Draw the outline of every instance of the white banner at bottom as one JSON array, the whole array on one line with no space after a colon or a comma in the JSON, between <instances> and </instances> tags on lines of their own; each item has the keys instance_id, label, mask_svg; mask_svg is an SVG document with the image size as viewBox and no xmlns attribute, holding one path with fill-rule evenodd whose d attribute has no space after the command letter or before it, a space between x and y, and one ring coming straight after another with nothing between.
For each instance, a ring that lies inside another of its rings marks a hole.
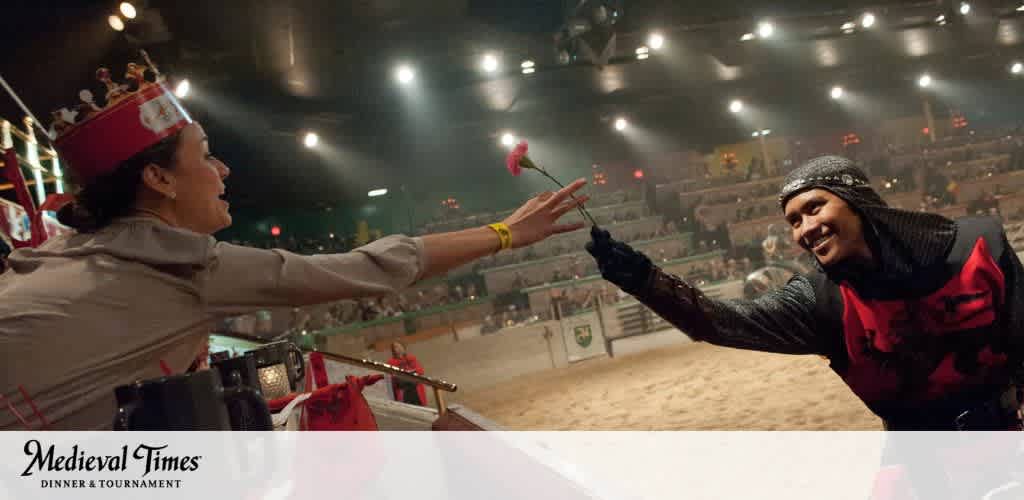
<instances>
[{"instance_id":1,"label":"white banner at bottom","mask_svg":"<svg viewBox=\"0 0 1024 500\"><path fill-rule=\"evenodd\" d=\"M185 499L244 500L327 499L437 499L460 500L501 499L853 499L972 498L980 500L1024 499L1022 433L753 432L482 432L190 433L0 432L0 499Z\"/></svg>"}]
</instances>

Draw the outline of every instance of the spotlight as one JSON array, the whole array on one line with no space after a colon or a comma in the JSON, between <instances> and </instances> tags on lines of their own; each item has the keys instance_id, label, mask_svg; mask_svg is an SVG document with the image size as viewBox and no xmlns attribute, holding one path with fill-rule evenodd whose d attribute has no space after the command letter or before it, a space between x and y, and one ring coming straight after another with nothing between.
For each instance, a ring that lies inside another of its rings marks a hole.
<instances>
[{"instance_id":1,"label":"spotlight","mask_svg":"<svg viewBox=\"0 0 1024 500\"><path fill-rule=\"evenodd\" d=\"M493 73L497 71L499 66L499 61L494 55L490 54L486 54L482 59L481 63L481 67L484 71L489 73Z\"/></svg>"},{"instance_id":2,"label":"spotlight","mask_svg":"<svg viewBox=\"0 0 1024 500\"><path fill-rule=\"evenodd\" d=\"M307 132L304 137L303 140L304 145L308 148L312 148L316 147L319 141L319 138L317 134L312 132Z\"/></svg>"},{"instance_id":3,"label":"spotlight","mask_svg":"<svg viewBox=\"0 0 1024 500\"><path fill-rule=\"evenodd\" d=\"M850 31L855 29L856 27L856 23L852 22L847 22L842 25L841 28L842 31Z\"/></svg>"},{"instance_id":4,"label":"spotlight","mask_svg":"<svg viewBox=\"0 0 1024 500\"><path fill-rule=\"evenodd\" d=\"M773 132L769 129L764 129L760 131L761 135L762 136L766 136L771 134Z\"/></svg>"},{"instance_id":5,"label":"spotlight","mask_svg":"<svg viewBox=\"0 0 1024 500\"><path fill-rule=\"evenodd\" d=\"M743 41L748 41L752 40L756 38L756 35L753 33L745 33L745 34L741 36L740 40Z\"/></svg>"},{"instance_id":6,"label":"spotlight","mask_svg":"<svg viewBox=\"0 0 1024 500\"><path fill-rule=\"evenodd\" d=\"M134 19L137 12L135 12L135 6L130 3L126 2L121 2L121 6L117 7L121 9L121 15L123 15L128 19Z\"/></svg>"},{"instance_id":7,"label":"spotlight","mask_svg":"<svg viewBox=\"0 0 1024 500\"><path fill-rule=\"evenodd\" d=\"M744 106L743 102L737 99L730 102L729 107L730 112L734 113L738 113L742 111Z\"/></svg>"},{"instance_id":8,"label":"spotlight","mask_svg":"<svg viewBox=\"0 0 1024 500\"><path fill-rule=\"evenodd\" d=\"M531 74L535 73L536 69L532 67L528 67L530 68L523 68L522 71L523 74Z\"/></svg>"},{"instance_id":9,"label":"spotlight","mask_svg":"<svg viewBox=\"0 0 1024 500\"><path fill-rule=\"evenodd\" d=\"M932 83L932 77L928 74L922 74L918 80L918 84L920 88L925 88L929 87Z\"/></svg>"},{"instance_id":10,"label":"spotlight","mask_svg":"<svg viewBox=\"0 0 1024 500\"><path fill-rule=\"evenodd\" d=\"M175 88L174 93L178 98L185 98L189 95L190 91L190 83L188 79L183 79L177 84Z\"/></svg>"},{"instance_id":11,"label":"spotlight","mask_svg":"<svg viewBox=\"0 0 1024 500\"><path fill-rule=\"evenodd\" d=\"M868 12L863 15L861 19L861 26L866 29L871 28L876 22L876 16L872 13Z\"/></svg>"},{"instance_id":12,"label":"spotlight","mask_svg":"<svg viewBox=\"0 0 1024 500\"><path fill-rule=\"evenodd\" d=\"M946 19L945 15L940 15L936 17L935 21L940 25L945 25L946 23Z\"/></svg>"},{"instance_id":13,"label":"spotlight","mask_svg":"<svg viewBox=\"0 0 1024 500\"><path fill-rule=\"evenodd\" d=\"M1019 74L1023 72L1024 70L1024 65L1020 62L1014 62L1011 67L1010 69L1011 73L1015 74Z\"/></svg>"},{"instance_id":14,"label":"spotlight","mask_svg":"<svg viewBox=\"0 0 1024 500\"><path fill-rule=\"evenodd\" d=\"M119 10L124 17L128 19L134 19L137 14L136 9L131 3L127 2L122 2L119 6Z\"/></svg>"},{"instance_id":15,"label":"spotlight","mask_svg":"<svg viewBox=\"0 0 1024 500\"><path fill-rule=\"evenodd\" d=\"M649 58L649 48L645 46L642 46L637 48L635 52L638 59L643 60Z\"/></svg>"},{"instance_id":16,"label":"spotlight","mask_svg":"<svg viewBox=\"0 0 1024 500\"><path fill-rule=\"evenodd\" d=\"M403 85L406 85L412 82L415 78L415 72L410 66L406 65L400 65L395 72L395 77L398 82Z\"/></svg>"},{"instance_id":17,"label":"spotlight","mask_svg":"<svg viewBox=\"0 0 1024 500\"><path fill-rule=\"evenodd\" d=\"M119 32L124 30L125 26L123 20L119 16L115 15L108 16L108 23L111 28Z\"/></svg>"},{"instance_id":18,"label":"spotlight","mask_svg":"<svg viewBox=\"0 0 1024 500\"><path fill-rule=\"evenodd\" d=\"M1022 5L1018 7L1017 6L1016 11L1020 12L1024 12L1024 5Z\"/></svg>"},{"instance_id":19,"label":"spotlight","mask_svg":"<svg viewBox=\"0 0 1024 500\"><path fill-rule=\"evenodd\" d=\"M652 50L660 50L664 45L665 40L662 34L656 33L652 33L648 38L648 44Z\"/></svg>"},{"instance_id":20,"label":"spotlight","mask_svg":"<svg viewBox=\"0 0 1024 500\"><path fill-rule=\"evenodd\" d=\"M524 60L521 64L521 68L524 69L528 69L536 67L534 61L530 60Z\"/></svg>"},{"instance_id":21,"label":"spotlight","mask_svg":"<svg viewBox=\"0 0 1024 500\"><path fill-rule=\"evenodd\" d=\"M965 16L969 14L971 10L971 5L967 2L961 2L959 8L959 12L960 14Z\"/></svg>"},{"instance_id":22,"label":"spotlight","mask_svg":"<svg viewBox=\"0 0 1024 500\"><path fill-rule=\"evenodd\" d=\"M843 97L844 93L844 89L840 86L833 86L830 92L831 99L837 100Z\"/></svg>"},{"instance_id":23,"label":"spotlight","mask_svg":"<svg viewBox=\"0 0 1024 500\"><path fill-rule=\"evenodd\" d=\"M615 120L614 125L615 129L619 131L624 131L628 126L628 121L624 118L620 117Z\"/></svg>"},{"instance_id":24,"label":"spotlight","mask_svg":"<svg viewBox=\"0 0 1024 500\"><path fill-rule=\"evenodd\" d=\"M767 21L763 21L758 24L757 33L759 37L764 39L771 38L774 33L774 27L773 23Z\"/></svg>"},{"instance_id":25,"label":"spotlight","mask_svg":"<svg viewBox=\"0 0 1024 500\"><path fill-rule=\"evenodd\" d=\"M384 188L379 188L381 189L375 189L368 192L368 197L377 197L385 195L388 193L388 189Z\"/></svg>"},{"instance_id":26,"label":"spotlight","mask_svg":"<svg viewBox=\"0 0 1024 500\"><path fill-rule=\"evenodd\" d=\"M507 147L511 147L515 145L516 140L515 136L511 133L504 133L501 137L501 144Z\"/></svg>"},{"instance_id":27,"label":"spotlight","mask_svg":"<svg viewBox=\"0 0 1024 500\"><path fill-rule=\"evenodd\" d=\"M760 135L760 131L755 131L752 133L752 137L759 137Z\"/></svg>"}]
</instances>

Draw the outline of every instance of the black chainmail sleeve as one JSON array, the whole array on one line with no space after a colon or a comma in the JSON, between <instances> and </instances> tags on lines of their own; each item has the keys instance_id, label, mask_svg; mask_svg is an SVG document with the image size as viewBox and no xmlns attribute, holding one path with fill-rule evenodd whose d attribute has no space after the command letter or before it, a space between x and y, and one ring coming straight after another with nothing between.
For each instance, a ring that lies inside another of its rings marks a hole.
<instances>
[{"instance_id":1,"label":"black chainmail sleeve","mask_svg":"<svg viewBox=\"0 0 1024 500\"><path fill-rule=\"evenodd\" d=\"M1004 234L1003 239L1004 250L997 263L1004 275L1005 295L1005 301L1000 316L1000 321L1006 336L1007 348L1010 360L1011 366L1015 367L1012 375L1016 384L1024 384L1024 267Z\"/></svg>"},{"instance_id":2,"label":"black chainmail sleeve","mask_svg":"<svg viewBox=\"0 0 1024 500\"><path fill-rule=\"evenodd\" d=\"M767 293L753 300L717 300L706 297L701 291L682 280L655 267L644 290L635 296L656 313L694 339L722 346L744 349L789 354L814 354L832 356L834 349L826 336L832 322L825 320L815 313L819 297L816 297L815 288L807 277L796 275L785 286Z\"/></svg>"}]
</instances>

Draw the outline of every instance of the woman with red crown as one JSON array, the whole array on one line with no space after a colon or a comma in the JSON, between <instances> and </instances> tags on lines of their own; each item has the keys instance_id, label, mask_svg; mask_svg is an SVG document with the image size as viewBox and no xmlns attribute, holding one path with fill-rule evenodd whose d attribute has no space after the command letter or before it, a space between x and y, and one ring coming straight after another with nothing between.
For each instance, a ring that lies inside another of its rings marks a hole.
<instances>
[{"instance_id":1,"label":"woman with red crown","mask_svg":"<svg viewBox=\"0 0 1024 500\"><path fill-rule=\"evenodd\" d=\"M223 199L230 168L211 153L211 140L158 77L156 82L145 82L102 110L62 129L54 144L80 186L72 202L59 210L58 219L77 231L10 254L10 270L0 277L0 394L9 401L20 401L26 392L53 429L109 429L116 407L113 390L118 385L161 376L161 362L178 372L187 369L205 344L212 325L222 318L275 306L298 306L366 296L383 296L497 251L533 244L551 235L578 229L582 224L559 224L558 219L588 198L570 196L586 183L581 179L556 193L546 193L530 200L502 222L471 229L419 237L389 236L344 254L304 256L281 250L262 250L218 242L210 235L232 224L228 203ZM0 408L0 429L20 428L17 417Z\"/></svg>"}]
</instances>

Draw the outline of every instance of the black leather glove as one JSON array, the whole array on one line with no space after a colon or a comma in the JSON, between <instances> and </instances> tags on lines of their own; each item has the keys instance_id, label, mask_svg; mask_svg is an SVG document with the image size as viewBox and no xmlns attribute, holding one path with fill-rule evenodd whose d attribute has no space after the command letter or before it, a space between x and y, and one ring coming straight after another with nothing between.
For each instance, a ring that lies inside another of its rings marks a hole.
<instances>
[{"instance_id":1,"label":"black leather glove","mask_svg":"<svg viewBox=\"0 0 1024 500\"><path fill-rule=\"evenodd\" d=\"M626 244L613 239L609 232L593 226L591 232L592 241L586 244L585 248L596 260L600 271L603 278L619 287L624 291L633 295L637 295L644 291L654 266L649 258Z\"/></svg>"}]
</instances>

